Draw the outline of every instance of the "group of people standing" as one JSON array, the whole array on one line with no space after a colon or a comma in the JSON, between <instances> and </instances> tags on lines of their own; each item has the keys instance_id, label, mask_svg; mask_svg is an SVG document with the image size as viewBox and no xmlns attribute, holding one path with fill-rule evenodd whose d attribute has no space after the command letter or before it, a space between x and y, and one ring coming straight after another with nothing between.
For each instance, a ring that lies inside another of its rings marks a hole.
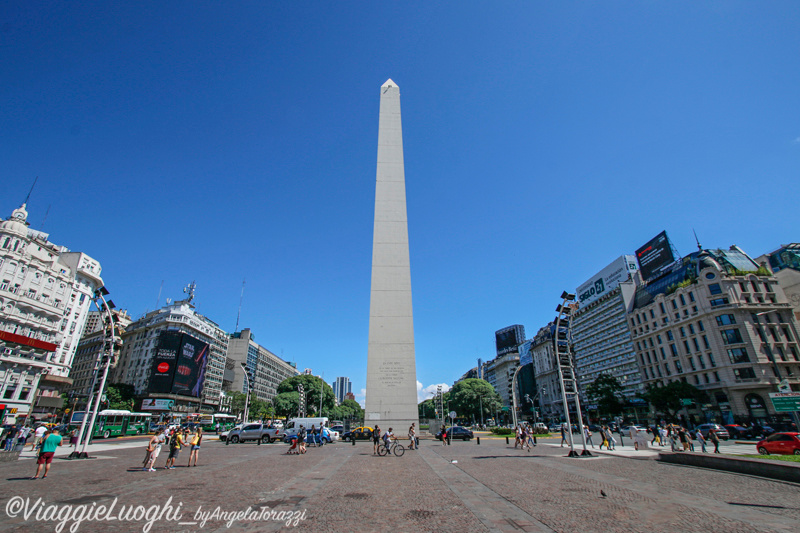
<instances>
[{"instance_id":1,"label":"group of people standing","mask_svg":"<svg viewBox=\"0 0 800 533\"><path fill-rule=\"evenodd\" d=\"M694 445L691 433L684 427L672 424L661 426L655 425L648 428L647 432L653 435L650 445L655 445L666 446L668 441L672 451L694 451ZM721 453L719 450L720 439L715 429L711 428L706 438L700 430L696 431L695 438L700 445L703 453L708 453L706 447L709 440L714 446L714 453Z\"/></svg>"},{"instance_id":2,"label":"group of people standing","mask_svg":"<svg viewBox=\"0 0 800 533\"><path fill-rule=\"evenodd\" d=\"M145 459L143 463L143 470L152 472L156 471L155 462L160 453L163 446L169 446L169 454L164 467L165 470L174 469L176 460L182 448L186 447L190 447L190 454L187 467L197 466L203 435L202 429L199 427L193 432L188 428L182 430L176 427L170 430L158 429L148 442Z\"/></svg>"},{"instance_id":3,"label":"group of people standing","mask_svg":"<svg viewBox=\"0 0 800 533\"><path fill-rule=\"evenodd\" d=\"M520 449L527 449L527 452L531 450L532 446L536 446L537 444L533 428L527 424L518 424L515 430L515 442L514 446L515 450L520 445Z\"/></svg>"}]
</instances>

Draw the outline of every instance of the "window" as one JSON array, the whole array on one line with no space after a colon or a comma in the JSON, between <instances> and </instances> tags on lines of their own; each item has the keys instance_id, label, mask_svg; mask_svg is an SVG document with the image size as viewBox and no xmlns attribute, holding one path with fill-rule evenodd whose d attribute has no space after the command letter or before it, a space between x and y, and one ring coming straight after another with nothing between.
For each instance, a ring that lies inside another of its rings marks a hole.
<instances>
[{"instance_id":1,"label":"window","mask_svg":"<svg viewBox=\"0 0 800 533\"><path fill-rule=\"evenodd\" d=\"M635 314L637 315L635 316L637 324L641 324L641 319L639 314Z\"/></svg>"},{"instance_id":2,"label":"window","mask_svg":"<svg viewBox=\"0 0 800 533\"><path fill-rule=\"evenodd\" d=\"M683 327L681 327L679 328L680 332L680 336L682 337L686 337L685 328Z\"/></svg>"},{"instance_id":3,"label":"window","mask_svg":"<svg viewBox=\"0 0 800 533\"><path fill-rule=\"evenodd\" d=\"M677 373L683 373L682 366L679 360L675 360L674 362L676 369Z\"/></svg>"},{"instance_id":4,"label":"window","mask_svg":"<svg viewBox=\"0 0 800 533\"><path fill-rule=\"evenodd\" d=\"M694 376L695 384L698 385L700 384L699 376L697 375Z\"/></svg>"},{"instance_id":5,"label":"window","mask_svg":"<svg viewBox=\"0 0 800 533\"><path fill-rule=\"evenodd\" d=\"M669 363L664 363L664 369L667 376L670 376L671 374L668 364Z\"/></svg>"},{"instance_id":6,"label":"window","mask_svg":"<svg viewBox=\"0 0 800 533\"><path fill-rule=\"evenodd\" d=\"M690 358L689 356L688 361L692 369L692 371L696 371L694 360L691 356Z\"/></svg>"},{"instance_id":7,"label":"window","mask_svg":"<svg viewBox=\"0 0 800 533\"><path fill-rule=\"evenodd\" d=\"M669 341L675 340L674 339L674 337L671 331L667 331L667 337Z\"/></svg>"},{"instance_id":8,"label":"window","mask_svg":"<svg viewBox=\"0 0 800 533\"><path fill-rule=\"evenodd\" d=\"M719 283L708 284L709 291L711 295L715 295L722 294L722 292L721 287Z\"/></svg>"},{"instance_id":9,"label":"window","mask_svg":"<svg viewBox=\"0 0 800 533\"><path fill-rule=\"evenodd\" d=\"M764 286L765 292L773 292L771 288L771 287L768 282L763 282Z\"/></svg>"},{"instance_id":10,"label":"window","mask_svg":"<svg viewBox=\"0 0 800 533\"><path fill-rule=\"evenodd\" d=\"M16 383L10 383L6 389L6 390L3 396L4 399L11 399L14 395L16 391L18 384Z\"/></svg>"},{"instance_id":11,"label":"window","mask_svg":"<svg viewBox=\"0 0 800 533\"><path fill-rule=\"evenodd\" d=\"M753 289L753 292L759 292L759 286L757 280L753 279L755 280L751 280L751 284Z\"/></svg>"},{"instance_id":12,"label":"window","mask_svg":"<svg viewBox=\"0 0 800 533\"><path fill-rule=\"evenodd\" d=\"M745 348L733 348L727 350L730 360L732 364L736 364L750 362L749 357Z\"/></svg>"},{"instance_id":13,"label":"window","mask_svg":"<svg viewBox=\"0 0 800 533\"><path fill-rule=\"evenodd\" d=\"M673 299L671 302L672 306L673 309L677 309L678 308L677 305L676 300Z\"/></svg>"},{"instance_id":14,"label":"window","mask_svg":"<svg viewBox=\"0 0 800 533\"><path fill-rule=\"evenodd\" d=\"M709 361L711 367L715 367L716 365L714 357L712 353L710 353L706 355L708 355ZM718 379L717 381L719 381Z\"/></svg>"},{"instance_id":15,"label":"window","mask_svg":"<svg viewBox=\"0 0 800 533\"><path fill-rule=\"evenodd\" d=\"M742 338L738 328L734 328L720 331L724 344L728 344L743 343Z\"/></svg>"},{"instance_id":16,"label":"window","mask_svg":"<svg viewBox=\"0 0 800 533\"><path fill-rule=\"evenodd\" d=\"M663 377L662 376L661 370L659 366L656 366L655 368L657 372L659 378Z\"/></svg>"},{"instance_id":17,"label":"window","mask_svg":"<svg viewBox=\"0 0 800 533\"><path fill-rule=\"evenodd\" d=\"M689 324L688 326L690 334L694 335L695 333L694 327L693 324Z\"/></svg>"},{"instance_id":18,"label":"window","mask_svg":"<svg viewBox=\"0 0 800 533\"><path fill-rule=\"evenodd\" d=\"M698 342L696 338L694 338L692 339L695 349L695 351L699 352L700 351L700 347Z\"/></svg>"},{"instance_id":19,"label":"window","mask_svg":"<svg viewBox=\"0 0 800 533\"><path fill-rule=\"evenodd\" d=\"M736 324L735 316L732 314L726 314L724 315L720 315L715 318L718 326L722 326L727 325Z\"/></svg>"},{"instance_id":20,"label":"window","mask_svg":"<svg viewBox=\"0 0 800 533\"><path fill-rule=\"evenodd\" d=\"M677 312L675 314L675 320L678 321L680 320L680 314L681 313Z\"/></svg>"},{"instance_id":21,"label":"window","mask_svg":"<svg viewBox=\"0 0 800 533\"><path fill-rule=\"evenodd\" d=\"M683 343L684 343L685 353L687 354L691 353L691 352L688 341L684 340Z\"/></svg>"},{"instance_id":22,"label":"window","mask_svg":"<svg viewBox=\"0 0 800 533\"><path fill-rule=\"evenodd\" d=\"M706 374L708 373L704 374L704 380L706 384L710 383L710 380L708 374Z\"/></svg>"},{"instance_id":23,"label":"window","mask_svg":"<svg viewBox=\"0 0 800 533\"><path fill-rule=\"evenodd\" d=\"M800 357L798 354L797 350L792 346L789 347L789 348L795 361L800 361Z\"/></svg>"},{"instance_id":24,"label":"window","mask_svg":"<svg viewBox=\"0 0 800 533\"><path fill-rule=\"evenodd\" d=\"M681 294L680 296L679 294L680 301L682 306L685 306L686 304L685 298L683 294Z\"/></svg>"},{"instance_id":25,"label":"window","mask_svg":"<svg viewBox=\"0 0 800 533\"><path fill-rule=\"evenodd\" d=\"M649 379L648 372L647 368L643 368L644 372L645 379Z\"/></svg>"},{"instance_id":26,"label":"window","mask_svg":"<svg viewBox=\"0 0 800 533\"><path fill-rule=\"evenodd\" d=\"M660 351L662 358L662 360L666 360L666 356L663 346L662 348L661 346Z\"/></svg>"},{"instance_id":27,"label":"window","mask_svg":"<svg viewBox=\"0 0 800 533\"><path fill-rule=\"evenodd\" d=\"M690 291L688 294L690 301L691 302L695 302L695 298L694 297L693 292Z\"/></svg>"},{"instance_id":28,"label":"window","mask_svg":"<svg viewBox=\"0 0 800 533\"><path fill-rule=\"evenodd\" d=\"M665 314L666 313L665 308L663 302L659 303L661 314Z\"/></svg>"},{"instance_id":29,"label":"window","mask_svg":"<svg viewBox=\"0 0 800 533\"><path fill-rule=\"evenodd\" d=\"M702 321L698 321L698 327L700 332L704 331L704 326Z\"/></svg>"},{"instance_id":30,"label":"window","mask_svg":"<svg viewBox=\"0 0 800 533\"><path fill-rule=\"evenodd\" d=\"M720 378L718 373L716 370L714 373L715 380L716 382L720 382Z\"/></svg>"},{"instance_id":31,"label":"window","mask_svg":"<svg viewBox=\"0 0 800 533\"><path fill-rule=\"evenodd\" d=\"M652 308L649 311L651 319L653 319L655 318L655 314Z\"/></svg>"},{"instance_id":32,"label":"window","mask_svg":"<svg viewBox=\"0 0 800 533\"><path fill-rule=\"evenodd\" d=\"M787 362L787 359L784 351L782 347L781 346L777 346L776 349L777 350L780 357L783 362Z\"/></svg>"},{"instance_id":33,"label":"window","mask_svg":"<svg viewBox=\"0 0 800 533\"><path fill-rule=\"evenodd\" d=\"M660 335L657 335L656 338L657 338L657 342L658 344L662 344L662 340Z\"/></svg>"},{"instance_id":34,"label":"window","mask_svg":"<svg viewBox=\"0 0 800 533\"><path fill-rule=\"evenodd\" d=\"M701 353L699 356L698 354L698 362L701 368L701 369L705 369L706 367Z\"/></svg>"},{"instance_id":35,"label":"window","mask_svg":"<svg viewBox=\"0 0 800 533\"><path fill-rule=\"evenodd\" d=\"M654 345L652 338L650 338L648 339L649 345L651 348L655 346Z\"/></svg>"},{"instance_id":36,"label":"window","mask_svg":"<svg viewBox=\"0 0 800 533\"><path fill-rule=\"evenodd\" d=\"M676 357L678 356L678 352L677 348L675 344L670 344L670 348L673 356Z\"/></svg>"},{"instance_id":37,"label":"window","mask_svg":"<svg viewBox=\"0 0 800 533\"><path fill-rule=\"evenodd\" d=\"M730 302L729 301L727 297L722 297L724 298L715 299L710 301L710 305L713 307L717 306L726 305Z\"/></svg>"},{"instance_id":38,"label":"window","mask_svg":"<svg viewBox=\"0 0 800 533\"><path fill-rule=\"evenodd\" d=\"M745 368L734 368L734 374L737 380L742 380L751 379L755 379L755 373L751 367L747 367Z\"/></svg>"}]
</instances>

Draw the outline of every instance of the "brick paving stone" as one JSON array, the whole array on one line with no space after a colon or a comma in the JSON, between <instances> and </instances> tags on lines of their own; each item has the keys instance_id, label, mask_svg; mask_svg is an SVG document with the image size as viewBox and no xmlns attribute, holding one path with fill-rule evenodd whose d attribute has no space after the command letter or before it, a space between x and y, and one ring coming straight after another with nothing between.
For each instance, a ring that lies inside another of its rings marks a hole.
<instances>
[{"instance_id":1,"label":"brick paving stone","mask_svg":"<svg viewBox=\"0 0 800 533\"><path fill-rule=\"evenodd\" d=\"M117 497L119 506L158 505L173 497L173 506L181 505L183 522L193 522L196 510L236 512L263 507L288 512L305 512L305 520L295 528L301 531L384 531L397 528L428 532L535 531L661 531L707 529L722 531L794 531L800 512L800 485L733 474L609 456L587 459L566 459L561 448L540 446L528 453L513 449L499 439L442 446L424 439L420 451L407 450L403 457L374 457L370 443L360 442L355 446L339 443L310 450L303 456L286 456L287 445L279 443L268 445L242 444L226 446L210 438L203 443L199 467L187 469L188 452L181 452L176 470L162 470L167 454L158 457L156 473L140 471L146 441L136 448L105 446L96 459L85 461L56 460L47 480L28 481L36 467L31 459L0 464L0 532L55 531L56 524L7 517L6 506L15 497L41 498L49 504L108 505ZM203 526L162 521L153 523L151 531L172 533L205 531L232 532L278 531L286 528L283 523L247 520L235 521L229 529L223 521L213 519ZM143 531L144 521L125 523L82 523L80 532Z\"/></svg>"}]
</instances>

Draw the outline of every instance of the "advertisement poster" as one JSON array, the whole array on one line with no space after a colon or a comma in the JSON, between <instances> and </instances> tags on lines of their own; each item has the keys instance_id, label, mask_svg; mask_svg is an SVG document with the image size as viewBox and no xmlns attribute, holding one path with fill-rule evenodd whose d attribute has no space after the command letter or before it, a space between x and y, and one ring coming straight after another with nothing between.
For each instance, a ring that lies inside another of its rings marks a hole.
<instances>
[{"instance_id":1,"label":"advertisement poster","mask_svg":"<svg viewBox=\"0 0 800 533\"><path fill-rule=\"evenodd\" d=\"M175 332L162 332L159 338L155 356L153 358L153 365L148 388L148 392L153 393L171 393L173 380L175 373L177 360L177 356L180 345L182 334Z\"/></svg>"},{"instance_id":2,"label":"advertisement poster","mask_svg":"<svg viewBox=\"0 0 800 533\"><path fill-rule=\"evenodd\" d=\"M636 251L636 256L639 263L642 278L646 281L653 278L660 273L662 269L675 261L669 241L666 232L663 231Z\"/></svg>"}]
</instances>

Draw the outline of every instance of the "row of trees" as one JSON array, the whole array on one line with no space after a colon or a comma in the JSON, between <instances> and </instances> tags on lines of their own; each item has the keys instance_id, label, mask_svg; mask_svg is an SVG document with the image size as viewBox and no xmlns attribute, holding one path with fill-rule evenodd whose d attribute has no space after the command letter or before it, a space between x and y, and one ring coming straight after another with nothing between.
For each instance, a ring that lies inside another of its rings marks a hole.
<instances>
[{"instance_id":1,"label":"row of trees","mask_svg":"<svg viewBox=\"0 0 800 533\"><path fill-rule=\"evenodd\" d=\"M466 418L478 422L494 417L496 413L502 409L501 399L491 384L481 379L470 378L457 382L451 390L443 394L443 406L445 414L450 411L455 411L458 418ZM418 404L418 410L420 418L434 418L437 414L437 403L433 397Z\"/></svg>"}]
</instances>

